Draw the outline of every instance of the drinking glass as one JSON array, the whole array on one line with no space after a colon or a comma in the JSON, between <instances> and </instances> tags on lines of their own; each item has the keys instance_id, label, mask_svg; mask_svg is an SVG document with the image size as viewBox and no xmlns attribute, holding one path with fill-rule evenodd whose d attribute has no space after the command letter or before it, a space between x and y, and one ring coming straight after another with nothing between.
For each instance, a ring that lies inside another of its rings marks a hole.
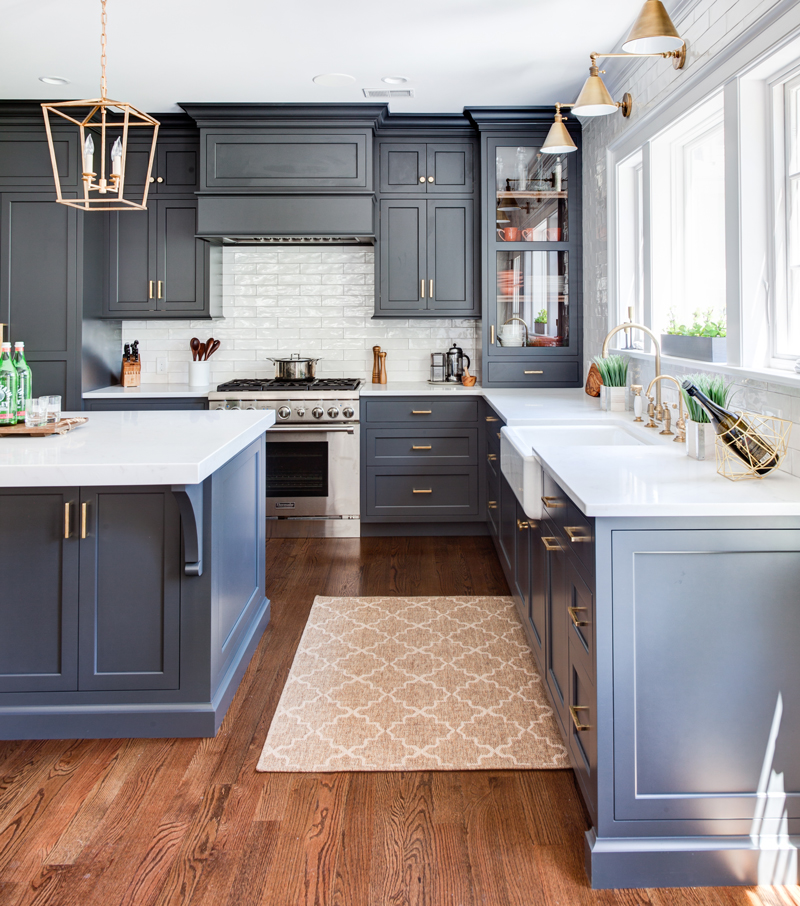
<instances>
[{"instance_id":1,"label":"drinking glass","mask_svg":"<svg viewBox=\"0 0 800 906\"><path fill-rule=\"evenodd\" d=\"M41 397L37 398L32 398L26 401L25 412L25 423L26 427L41 427L45 425L47 421L47 397Z\"/></svg>"},{"instance_id":2,"label":"drinking glass","mask_svg":"<svg viewBox=\"0 0 800 906\"><path fill-rule=\"evenodd\" d=\"M54 424L61 419L61 396L55 395L44 397L46 401L46 424Z\"/></svg>"}]
</instances>

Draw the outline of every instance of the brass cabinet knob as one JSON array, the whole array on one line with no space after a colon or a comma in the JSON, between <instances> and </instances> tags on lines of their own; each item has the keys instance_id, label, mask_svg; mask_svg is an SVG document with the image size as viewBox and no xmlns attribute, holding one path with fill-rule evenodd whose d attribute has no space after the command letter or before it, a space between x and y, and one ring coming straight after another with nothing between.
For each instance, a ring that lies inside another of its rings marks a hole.
<instances>
[{"instance_id":1,"label":"brass cabinet knob","mask_svg":"<svg viewBox=\"0 0 800 906\"><path fill-rule=\"evenodd\" d=\"M149 179L150 184L151 183L155 182L155 178L151 176Z\"/></svg>"},{"instance_id":2,"label":"brass cabinet knob","mask_svg":"<svg viewBox=\"0 0 800 906\"><path fill-rule=\"evenodd\" d=\"M163 178L159 176L156 180L157 183L162 183L164 182Z\"/></svg>"},{"instance_id":3,"label":"brass cabinet knob","mask_svg":"<svg viewBox=\"0 0 800 906\"><path fill-rule=\"evenodd\" d=\"M424 175L419 177L419 182L423 184L424 184L426 180Z\"/></svg>"},{"instance_id":4,"label":"brass cabinet knob","mask_svg":"<svg viewBox=\"0 0 800 906\"><path fill-rule=\"evenodd\" d=\"M528 529L530 524L526 521L517 520L517 524L518 530L523 531Z\"/></svg>"},{"instance_id":5,"label":"brass cabinet knob","mask_svg":"<svg viewBox=\"0 0 800 906\"><path fill-rule=\"evenodd\" d=\"M429 176L428 178L428 182L430 183L434 183L434 178L433 176Z\"/></svg>"}]
</instances>

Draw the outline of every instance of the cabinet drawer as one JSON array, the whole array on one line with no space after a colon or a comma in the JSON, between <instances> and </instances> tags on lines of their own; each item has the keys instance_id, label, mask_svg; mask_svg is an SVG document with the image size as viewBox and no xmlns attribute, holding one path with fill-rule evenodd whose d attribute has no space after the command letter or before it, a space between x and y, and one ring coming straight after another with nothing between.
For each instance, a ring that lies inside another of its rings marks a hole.
<instances>
[{"instance_id":1,"label":"cabinet drawer","mask_svg":"<svg viewBox=\"0 0 800 906\"><path fill-rule=\"evenodd\" d=\"M367 422L404 422L413 423L421 427L438 422L477 422L478 414L479 398L475 397L469 399L443 400L431 397L383 399L378 400L367 398L362 400Z\"/></svg>"},{"instance_id":2,"label":"cabinet drawer","mask_svg":"<svg viewBox=\"0 0 800 906\"><path fill-rule=\"evenodd\" d=\"M433 522L446 517L478 515L478 486L476 465L460 468L442 467L404 468L367 467L367 516L429 516Z\"/></svg>"},{"instance_id":3,"label":"cabinet drawer","mask_svg":"<svg viewBox=\"0 0 800 906\"><path fill-rule=\"evenodd\" d=\"M565 570L567 602L568 628L570 639L570 656L573 661L579 662L588 677L595 677L595 613L594 596L588 585L584 582L574 564L568 561Z\"/></svg>"},{"instance_id":4,"label":"cabinet drawer","mask_svg":"<svg viewBox=\"0 0 800 906\"><path fill-rule=\"evenodd\" d=\"M534 361L521 361L503 362L492 361L488 363L488 376L490 383L499 382L513 384L518 384L522 386L579 385L580 381L579 366L577 362Z\"/></svg>"},{"instance_id":5,"label":"cabinet drawer","mask_svg":"<svg viewBox=\"0 0 800 906\"><path fill-rule=\"evenodd\" d=\"M430 465L477 465L477 454L478 428L459 429L435 428L417 430L412 433L405 429L381 429L367 429L367 444L366 465L408 465L415 462L423 462Z\"/></svg>"},{"instance_id":6,"label":"cabinet drawer","mask_svg":"<svg viewBox=\"0 0 800 906\"><path fill-rule=\"evenodd\" d=\"M567 736L570 759L593 818L596 813L597 795L597 729L596 694L594 686L582 665L579 657L574 657L575 646L579 644L573 636L570 640L570 659L569 704Z\"/></svg>"},{"instance_id":7,"label":"cabinet drawer","mask_svg":"<svg viewBox=\"0 0 800 906\"><path fill-rule=\"evenodd\" d=\"M545 470L543 480L543 505L546 511L562 535L565 545L581 564L591 573L594 569L595 541L594 536L594 520L584 515L552 477Z\"/></svg>"}]
</instances>

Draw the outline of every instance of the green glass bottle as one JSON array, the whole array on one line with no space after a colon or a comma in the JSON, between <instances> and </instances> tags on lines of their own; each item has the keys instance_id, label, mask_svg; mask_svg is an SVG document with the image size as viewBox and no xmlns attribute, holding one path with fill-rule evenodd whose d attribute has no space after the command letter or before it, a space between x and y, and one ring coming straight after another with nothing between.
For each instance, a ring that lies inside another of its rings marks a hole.
<instances>
[{"instance_id":1,"label":"green glass bottle","mask_svg":"<svg viewBox=\"0 0 800 906\"><path fill-rule=\"evenodd\" d=\"M14 344L15 353L14 351L13 363L17 373L17 415L18 421L22 422L25 418L26 402L31 399L32 393L32 372L26 361L24 351L24 342L19 341Z\"/></svg>"},{"instance_id":2,"label":"green glass bottle","mask_svg":"<svg viewBox=\"0 0 800 906\"><path fill-rule=\"evenodd\" d=\"M0 427L14 425L18 422L17 409L17 372L11 359L11 342L3 342L0 358Z\"/></svg>"}]
</instances>

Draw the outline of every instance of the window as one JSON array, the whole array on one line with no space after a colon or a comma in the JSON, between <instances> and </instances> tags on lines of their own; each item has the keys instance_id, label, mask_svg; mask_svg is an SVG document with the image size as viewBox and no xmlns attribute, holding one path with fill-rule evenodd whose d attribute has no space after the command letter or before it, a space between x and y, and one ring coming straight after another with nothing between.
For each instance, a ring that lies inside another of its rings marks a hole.
<instances>
[{"instance_id":1,"label":"window","mask_svg":"<svg viewBox=\"0 0 800 906\"><path fill-rule=\"evenodd\" d=\"M645 312L644 254L644 189L643 156L641 150L619 164L618 181L618 202L620 210L626 212L619 222L617 250L618 258L617 262L620 312L623 319L641 323L649 322L649 313ZM639 338L634 337L634 344L639 343Z\"/></svg>"}]
</instances>

